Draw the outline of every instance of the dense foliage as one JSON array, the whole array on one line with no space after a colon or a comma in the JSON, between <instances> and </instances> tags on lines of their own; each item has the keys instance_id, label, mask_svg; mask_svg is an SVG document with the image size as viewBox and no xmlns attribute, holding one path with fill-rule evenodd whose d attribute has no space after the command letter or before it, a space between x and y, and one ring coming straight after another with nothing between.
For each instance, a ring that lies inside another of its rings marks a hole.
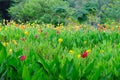
<instances>
[{"instance_id":1,"label":"dense foliage","mask_svg":"<svg viewBox=\"0 0 120 80\"><path fill-rule=\"evenodd\" d=\"M119 22L120 16L120 1L118 0L58 0L60 1L56 0L31 0L1 0L0 3L2 2L9 3L11 5L9 9L8 8L4 8L9 11L9 12L8 16L10 13L12 19L16 21L29 22L27 21L34 23L32 22L43 23L51 23L56 25L61 23L66 24L70 21L67 20L70 18L74 21L78 20L81 23L86 22L88 23L96 26L96 24L101 23L105 23L108 19L117 21L118 22ZM1 15L1 9L0 11L0 15ZM3 16L3 12L2 14ZM1 17L3 18L5 17Z\"/></svg>"},{"instance_id":2,"label":"dense foliage","mask_svg":"<svg viewBox=\"0 0 120 80\"><path fill-rule=\"evenodd\" d=\"M74 26L70 25L66 27L61 25L54 28L54 26L50 24L46 25L45 24L41 25L35 24L29 25L31 24L23 24L19 25L13 22L12 22L8 24L8 25L4 27L0 26L0 79L3 80L9 80L7 79L14 80L46 80L119 80L120 78L120 62L119 64L120 58L120 26L113 24L115 25L107 25L109 24L104 25L98 24L99 28L97 29L88 25L78 25ZM116 27L114 29L114 26L118 26Z\"/></svg>"},{"instance_id":3,"label":"dense foliage","mask_svg":"<svg viewBox=\"0 0 120 80\"><path fill-rule=\"evenodd\" d=\"M10 12L14 20L20 20L24 22L28 21L32 22L36 21L38 23L43 23L41 22L48 23L52 23L56 25L61 23L65 23L67 19L71 14L72 13L71 10L73 9L69 8L69 4L67 2L60 0L45 0L47 1L43 0L28 0L24 2L22 2L19 4L15 6L11 7L9 12Z\"/></svg>"},{"instance_id":4,"label":"dense foliage","mask_svg":"<svg viewBox=\"0 0 120 80\"><path fill-rule=\"evenodd\" d=\"M39 2L35 0L35 1L33 0L33 3L32 1L24 3L19 4L14 7L10 8L10 11L14 18L15 20L16 18L25 21L33 20L34 22L36 19L40 22L51 23L56 24L61 23L65 23L66 21L65 19L72 16L71 15L75 16L73 17L75 18L81 22L88 20L88 22L95 22L99 23L99 22L103 23L106 19L107 18L113 19L118 21L120 16L119 17L120 11L119 5L120 1L118 0L110 0L106 1L102 0L101 1L97 0L89 0L91 1L83 0L75 0L77 1L71 0L66 0L68 3L65 2L65 0L64 1L60 0L58 1L54 0L46 1L39 1ZM92 18L96 18L94 20L90 19ZM19 7L22 7L22 9L19 9ZM30 15L35 15L34 17ZM54 1L54 6L53 4ZM48 3L50 4L45 4ZM74 9L69 9L72 8ZM68 6L69 4L69 8ZM52 19L51 17L52 15ZM24 16L24 20L23 18ZM34 5L35 4L37 5Z\"/></svg>"},{"instance_id":5,"label":"dense foliage","mask_svg":"<svg viewBox=\"0 0 120 80\"><path fill-rule=\"evenodd\" d=\"M0 23L0 39L0 80L120 80L120 22L120 0L0 0ZM7 21L8 17L12 20ZM8 4L10 6L4 6Z\"/></svg>"}]
</instances>

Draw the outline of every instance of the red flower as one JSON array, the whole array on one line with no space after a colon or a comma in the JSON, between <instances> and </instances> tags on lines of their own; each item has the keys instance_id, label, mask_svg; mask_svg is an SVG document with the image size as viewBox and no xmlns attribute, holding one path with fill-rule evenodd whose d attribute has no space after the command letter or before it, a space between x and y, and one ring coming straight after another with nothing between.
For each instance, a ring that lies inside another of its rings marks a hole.
<instances>
[{"instance_id":1,"label":"red flower","mask_svg":"<svg viewBox=\"0 0 120 80\"><path fill-rule=\"evenodd\" d=\"M26 55L22 55L20 58L21 62L22 61L26 59Z\"/></svg>"},{"instance_id":2,"label":"red flower","mask_svg":"<svg viewBox=\"0 0 120 80\"><path fill-rule=\"evenodd\" d=\"M86 58L88 54L89 53L85 50L83 54L81 54L81 56L82 58Z\"/></svg>"}]
</instances>

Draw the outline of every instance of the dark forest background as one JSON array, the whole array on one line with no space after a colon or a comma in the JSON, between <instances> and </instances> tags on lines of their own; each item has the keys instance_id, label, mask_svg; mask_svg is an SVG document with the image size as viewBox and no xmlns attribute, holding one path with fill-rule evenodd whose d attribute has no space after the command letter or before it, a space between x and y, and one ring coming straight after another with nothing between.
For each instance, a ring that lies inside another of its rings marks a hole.
<instances>
[{"instance_id":1,"label":"dark forest background","mask_svg":"<svg viewBox=\"0 0 120 80\"><path fill-rule=\"evenodd\" d=\"M39 23L51 23L56 25L61 23L66 24L70 23L69 22L69 20L76 21L80 22L78 23L82 23L86 22L89 24L95 25L99 23L105 23L109 21L110 20L114 21L119 22L120 18L120 0L0 0L0 21L4 20L2 19L13 20L17 22L20 21L23 23L29 22L32 23L34 22Z\"/></svg>"}]
</instances>

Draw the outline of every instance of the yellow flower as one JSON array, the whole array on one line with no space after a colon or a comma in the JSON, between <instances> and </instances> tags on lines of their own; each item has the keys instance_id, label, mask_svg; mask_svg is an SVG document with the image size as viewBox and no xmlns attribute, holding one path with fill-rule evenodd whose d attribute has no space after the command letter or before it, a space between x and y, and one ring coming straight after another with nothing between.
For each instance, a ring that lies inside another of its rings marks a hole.
<instances>
[{"instance_id":1,"label":"yellow flower","mask_svg":"<svg viewBox=\"0 0 120 80\"><path fill-rule=\"evenodd\" d=\"M13 40L13 42L16 46L17 44L16 40Z\"/></svg>"},{"instance_id":2,"label":"yellow flower","mask_svg":"<svg viewBox=\"0 0 120 80\"><path fill-rule=\"evenodd\" d=\"M74 51L72 50L69 51L70 54L74 54Z\"/></svg>"},{"instance_id":3,"label":"yellow flower","mask_svg":"<svg viewBox=\"0 0 120 80\"><path fill-rule=\"evenodd\" d=\"M63 40L64 39L60 38L58 40L59 43L63 42Z\"/></svg>"},{"instance_id":4,"label":"yellow flower","mask_svg":"<svg viewBox=\"0 0 120 80\"><path fill-rule=\"evenodd\" d=\"M88 53L91 52L91 49L88 49L87 51Z\"/></svg>"},{"instance_id":5,"label":"yellow flower","mask_svg":"<svg viewBox=\"0 0 120 80\"><path fill-rule=\"evenodd\" d=\"M111 30L114 31L115 29L116 28L112 27Z\"/></svg>"},{"instance_id":6,"label":"yellow flower","mask_svg":"<svg viewBox=\"0 0 120 80\"><path fill-rule=\"evenodd\" d=\"M79 28L79 26L76 26L75 29L77 32Z\"/></svg>"},{"instance_id":7,"label":"yellow flower","mask_svg":"<svg viewBox=\"0 0 120 80\"><path fill-rule=\"evenodd\" d=\"M27 35L29 34L28 31L25 31L24 34Z\"/></svg>"},{"instance_id":8,"label":"yellow flower","mask_svg":"<svg viewBox=\"0 0 120 80\"><path fill-rule=\"evenodd\" d=\"M10 47L9 51L10 55L12 53L12 49Z\"/></svg>"},{"instance_id":9,"label":"yellow flower","mask_svg":"<svg viewBox=\"0 0 120 80\"><path fill-rule=\"evenodd\" d=\"M3 45L6 46L8 45L8 42L4 42Z\"/></svg>"},{"instance_id":10,"label":"yellow flower","mask_svg":"<svg viewBox=\"0 0 120 80\"><path fill-rule=\"evenodd\" d=\"M80 54L77 55L78 59L82 56Z\"/></svg>"}]
</instances>

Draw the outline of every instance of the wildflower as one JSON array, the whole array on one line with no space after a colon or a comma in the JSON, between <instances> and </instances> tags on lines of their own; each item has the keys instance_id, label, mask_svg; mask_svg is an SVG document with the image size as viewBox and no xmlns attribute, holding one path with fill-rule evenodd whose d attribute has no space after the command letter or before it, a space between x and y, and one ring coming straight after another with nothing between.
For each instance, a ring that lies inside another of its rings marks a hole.
<instances>
[{"instance_id":1,"label":"wildflower","mask_svg":"<svg viewBox=\"0 0 120 80\"><path fill-rule=\"evenodd\" d=\"M103 28L105 32L106 29L107 28Z\"/></svg>"},{"instance_id":2,"label":"wildflower","mask_svg":"<svg viewBox=\"0 0 120 80\"><path fill-rule=\"evenodd\" d=\"M82 56L80 54L77 55L78 59Z\"/></svg>"},{"instance_id":3,"label":"wildflower","mask_svg":"<svg viewBox=\"0 0 120 80\"><path fill-rule=\"evenodd\" d=\"M120 30L120 26L119 25L118 30Z\"/></svg>"},{"instance_id":4,"label":"wildflower","mask_svg":"<svg viewBox=\"0 0 120 80\"><path fill-rule=\"evenodd\" d=\"M4 46L8 46L8 42L4 42L3 44Z\"/></svg>"},{"instance_id":5,"label":"wildflower","mask_svg":"<svg viewBox=\"0 0 120 80\"><path fill-rule=\"evenodd\" d=\"M114 27L112 27L111 30L114 31Z\"/></svg>"},{"instance_id":6,"label":"wildflower","mask_svg":"<svg viewBox=\"0 0 120 80\"><path fill-rule=\"evenodd\" d=\"M86 58L88 54L89 53L85 50L83 54L81 54L81 56L82 58Z\"/></svg>"},{"instance_id":7,"label":"wildflower","mask_svg":"<svg viewBox=\"0 0 120 80\"><path fill-rule=\"evenodd\" d=\"M88 49L87 51L88 53L91 52L91 49Z\"/></svg>"},{"instance_id":8,"label":"wildflower","mask_svg":"<svg viewBox=\"0 0 120 80\"><path fill-rule=\"evenodd\" d=\"M22 61L26 59L26 55L22 55L21 57L20 55L20 60Z\"/></svg>"},{"instance_id":9,"label":"wildflower","mask_svg":"<svg viewBox=\"0 0 120 80\"><path fill-rule=\"evenodd\" d=\"M16 24L14 25L17 27L20 25Z\"/></svg>"},{"instance_id":10,"label":"wildflower","mask_svg":"<svg viewBox=\"0 0 120 80\"><path fill-rule=\"evenodd\" d=\"M13 42L16 46L17 44L16 40L13 40Z\"/></svg>"},{"instance_id":11,"label":"wildflower","mask_svg":"<svg viewBox=\"0 0 120 80\"><path fill-rule=\"evenodd\" d=\"M63 40L64 39L60 38L58 40L59 43L63 42Z\"/></svg>"},{"instance_id":12,"label":"wildflower","mask_svg":"<svg viewBox=\"0 0 120 80\"><path fill-rule=\"evenodd\" d=\"M20 29L25 29L25 26L23 25L19 26L22 28Z\"/></svg>"},{"instance_id":13,"label":"wildflower","mask_svg":"<svg viewBox=\"0 0 120 80\"><path fill-rule=\"evenodd\" d=\"M77 32L79 28L79 26L76 26L75 29Z\"/></svg>"},{"instance_id":14,"label":"wildflower","mask_svg":"<svg viewBox=\"0 0 120 80\"><path fill-rule=\"evenodd\" d=\"M12 49L10 47L9 52L11 56L12 53Z\"/></svg>"},{"instance_id":15,"label":"wildflower","mask_svg":"<svg viewBox=\"0 0 120 80\"><path fill-rule=\"evenodd\" d=\"M74 51L72 50L69 51L70 54L74 54Z\"/></svg>"},{"instance_id":16,"label":"wildflower","mask_svg":"<svg viewBox=\"0 0 120 80\"><path fill-rule=\"evenodd\" d=\"M97 30L101 32L103 30L101 28L97 28L99 29Z\"/></svg>"},{"instance_id":17,"label":"wildflower","mask_svg":"<svg viewBox=\"0 0 120 80\"><path fill-rule=\"evenodd\" d=\"M24 34L27 35L28 35L28 31L25 31Z\"/></svg>"},{"instance_id":18,"label":"wildflower","mask_svg":"<svg viewBox=\"0 0 120 80\"><path fill-rule=\"evenodd\" d=\"M99 22L97 25L98 26L100 26Z\"/></svg>"}]
</instances>

